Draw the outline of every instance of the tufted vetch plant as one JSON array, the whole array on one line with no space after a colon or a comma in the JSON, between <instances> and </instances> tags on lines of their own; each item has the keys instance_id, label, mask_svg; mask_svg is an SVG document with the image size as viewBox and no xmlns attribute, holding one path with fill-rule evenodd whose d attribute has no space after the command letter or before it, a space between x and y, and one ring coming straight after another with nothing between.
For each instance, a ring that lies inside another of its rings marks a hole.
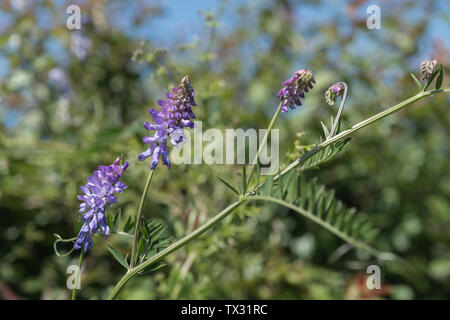
<instances>
[{"instance_id":1,"label":"tufted vetch plant","mask_svg":"<svg viewBox=\"0 0 450 320\"><path fill-rule=\"evenodd\" d=\"M302 105L302 100L316 82L313 72L308 69L301 69L293 73L292 77L282 83L282 88L276 94L280 101L269 124L253 161L243 166L239 183L231 179L219 179L236 195L235 200L184 237L174 240L166 233L164 225L145 219L143 210L154 174L158 169L160 174L171 174L170 151L185 141L184 131L194 128L192 107L201 108L201 101L197 104L191 80L186 75L171 91L166 93L166 100L158 100L159 109L148 109L153 122L144 122L144 128L153 134L142 139L148 148L138 155L138 160L146 165L149 161L148 174L135 218L125 221L123 229L118 228L122 218L120 213L107 214L120 199L119 194L126 191L126 185L119 180L127 172L128 164L119 157L109 166L100 166L81 188L80 203L81 220L83 224L76 238L62 239L58 234L54 246L57 255L61 255L57 249L58 242L73 242L73 249L67 253L80 252L79 266L85 254L92 254L89 250L97 241L94 236L102 232L105 238L110 234L122 235L131 239L132 245L127 253L123 254L111 246L107 246L113 257L126 269L112 290L109 298L114 300L130 279L149 271L154 271L164 266L164 258L193 241L216 225L236 209L250 203L260 207L267 203L283 206L292 214L296 214L324 228L341 239L351 247L359 248L366 251L378 260L389 260L408 264L393 253L383 252L374 247L373 242L380 230L369 216L359 212L337 199L333 190L320 183L317 178L308 179L304 173L310 169L317 168L339 155L350 142L350 138L358 131L424 98L450 92L450 87L442 87L444 69L433 59L427 59L420 65L421 82L412 73L411 75L419 90L417 94L372 116L342 130L341 118L349 89L345 82L339 81L331 85L324 93L324 105L332 106L339 100L336 115L329 125L322 122L323 134L314 145L305 146L297 144L290 162L281 167L276 175L261 176L259 157L275 124L281 114ZM165 171L157 168L159 163L166 166ZM434 89L429 88L435 79ZM77 296L74 288L72 298Z\"/></svg>"}]
</instances>

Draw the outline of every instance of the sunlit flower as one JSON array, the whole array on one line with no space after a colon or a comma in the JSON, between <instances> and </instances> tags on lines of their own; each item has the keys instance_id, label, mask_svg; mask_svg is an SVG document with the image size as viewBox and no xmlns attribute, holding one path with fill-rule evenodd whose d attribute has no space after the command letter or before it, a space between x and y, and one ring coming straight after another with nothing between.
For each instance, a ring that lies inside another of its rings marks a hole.
<instances>
[{"instance_id":1,"label":"sunlit flower","mask_svg":"<svg viewBox=\"0 0 450 320\"><path fill-rule=\"evenodd\" d=\"M143 161L148 158L152 157L150 168L155 169L160 159L169 169L171 166L169 159L169 148L166 141L169 139L171 144L175 146L184 141L183 128L186 127L192 128L195 126L192 120L196 117L192 111L192 106L197 106L194 99L195 93L187 76L181 80L180 85L172 89L172 92L167 92L166 94L168 101L161 100L157 101L161 108L160 112L150 107L149 112L153 119L154 123L145 122L144 127L148 130L156 131L152 137L144 137L143 142L149 145L148 149L137 157L139 161Z\"/></svg>"},{"instance_id":2,"label":"sunlit flower","mask_svg":"<svg viewBox=\"0 0 450 320\"><path fill-rule=\"evenodd\" d=\"M295 110L295 105L301 106L301 102L300 98L304 98L306 93L313 88L313 84L315 81L313 74L310 70L306 69L302 69L295 72L291 78L283 82L284 87L277 93L277 96L280 97L282 105L281 110L283 112L288 112L288 107Z\"/></svg>"},{"instance_id":3,"label":"sunlit flower","mask_svg":"<svg viewBox=\"0 0 450 320\"><path fill-rule=\"evenodd\" d=\"M93 244L92 234L103 232L106 240L110 230L107 224L105 212L107 207L112 205L117 202L117 198L113 193L122 193L127 186L119 180L128 166L128 161L120 165L120 158L117 158L112 165L106 166L99 166L92 176L87 177L87 185L79 187L83 193L77 197L81 202L79 212L84 213L81 217L84 222L74 246L76 250L80 249L84 246L85 253Z\"/></svg>"}]
</instances>

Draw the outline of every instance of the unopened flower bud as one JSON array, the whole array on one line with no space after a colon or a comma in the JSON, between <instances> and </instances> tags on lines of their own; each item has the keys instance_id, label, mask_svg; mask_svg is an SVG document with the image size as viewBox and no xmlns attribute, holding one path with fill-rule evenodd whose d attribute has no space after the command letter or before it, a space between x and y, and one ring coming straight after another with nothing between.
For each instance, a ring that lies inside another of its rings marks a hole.
<instances>
[{"instance_id":1,"label":"unopened flower bud","mask_svg":"<svg viewBox=\"0 0 450 320\"><path fill-rule=\"evenodd\" d=\"M428 80L431 76L437 64L438 63L436 59L425 59L421 64L421 74L422 80Z\"/></svg>"},{"instance_id":2,"label":"unopened flower bud","mask_svg":"<svg viewBox=\"0 0 450 320\"><path fill-rule=\"evenodd\" d=\"M341 82L333 84L330 88L329 86L328 90L325 92L325 96L327 104L331 106L334 105L335 102L337 97L339 96L343 96L345 89L345 87L343 83Z\"/></svg>"}]
</instances>

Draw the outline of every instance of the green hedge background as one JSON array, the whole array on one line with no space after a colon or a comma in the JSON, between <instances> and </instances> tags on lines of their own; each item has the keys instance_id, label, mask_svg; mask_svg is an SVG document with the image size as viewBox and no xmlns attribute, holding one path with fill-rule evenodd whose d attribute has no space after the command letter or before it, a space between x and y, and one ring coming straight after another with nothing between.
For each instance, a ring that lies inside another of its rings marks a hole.
<instances>
[{"instance_id":1,"label":"green hedge background","mask_svg":"<svg viewBox=\"0 0 450 320\"><path fill-rule=\"evenodd\" d=\"M147 133L142 124L151 119L146 111L185 75L189 74L197 95L196 115L205 128L265 128L278 103L276 93L293 71L306 67L313 71L318 82L299 109L280 116L281 163L286 163L298 132L304 132L302 143L315 143L321 135L320 121L327 121L337 110L325 104L324 92L332 83L343 80L349 84L350 96L342 119L345 128L414 94L417 89L408 73L417 73L421 60L433 56L448 70L449 27L448 4L444 1L380 1L382 30L366 29L368 1L170 1L78 1L84 18L82 32L90 43L84 58L71 51L73 32L65 27L67 1L36 1L20 5L21 1L0 1L0 299L69 299L71 292L66 287L66 266L77 263L77 254L62 258L53 253L54 232L66 238L74 237L73 224L78 217L78 188L98 165L110 164L120 153L131 164L123 180L129 187L118 199L124 215L135 215L149 163L139 163L136 156L146 148L140 139ZM417 272L389 263L382 265L383 292L367 291L364 284L365 268L372 259L363 252L352 250L334 263L328 258L344 243L333 235L283 208L269 205L260 208L250 205L242 208L192 244L165 259L169 265L156 272L132 279L118 297L125 299L342 299L365 298L409 299L450 299L450 261L449 96L427 98L357 133L342 155L310 175L317 175L320 182L336 190L338 198L370 216L382 231L373 246L406 258ZM179 238L223 208L234 196L216 177L220 175L238 184L240 165L178 165L169 171L164 167L155 174L144 214L165 223L172 238ZM79 299L105 299L124 270L110 254L100 236L86 258ZM62 69L67 76L69 88L65 91L48 81L51 69ZM130 245L125 239L111 235L106 242L125 252ZM448 85L449 74L446 70L443 86Z\"/></svg>"}]
</instances>

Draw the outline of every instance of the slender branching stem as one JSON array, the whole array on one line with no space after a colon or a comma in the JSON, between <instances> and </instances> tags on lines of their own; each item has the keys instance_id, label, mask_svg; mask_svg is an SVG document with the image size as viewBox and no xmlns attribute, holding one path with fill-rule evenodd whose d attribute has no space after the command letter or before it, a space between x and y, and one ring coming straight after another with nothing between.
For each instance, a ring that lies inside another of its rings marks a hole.
<instances>
[{"instance_id":1,"label":"slender branching stem","mask_svg":"<svg viewBox=\"0 0 450 320\"><path fill-rule=\"evenodd\" d=\"M267 140L274 125L281 111L282 103L283 102L280 102L276 110L274 115L271 120L260 145L253 161L251 162L252 166L249 176L247 185L249 185L251 181L253 175L259 161L259 157L262 151L266 145L267 144ZM242 192L244 193L247 191L245 190Z\"/></svg>"},{"instance_id":2,"label":"slender branching stem","mask_svg":"<svg viewBox=\"0 0 450 320\"><path fill-rule=\"evenodd\" d=\"M157 262L190 242L214 226L223 219L227 216L235 209L245 201L244 199L239 199L231 204L209 220L207 222L190 233L172 244L152 257L133 268L128 270L128 271L119 281L114 288L109 298L110 299L114 299L117 295L123 286L135 275L149 266Z\"/></svg>"},{"instance_id":3,"label":"slender branching stem","mask_svg":"<svg viewBox=\"0 0 450 320\"><path fill-rule=\"evenodd\" d=\"M329 137L330 138L334 136L338 127L342 113L346 100L348 91L348 87L346 83L344 82L340 82L343 84L344 88L344 93L342 97L341 102L339 107L338 112L334 121L332 128L330 132Z\"/></svg>"},{"instance_id":4,"label":"slender branching stem","mask_svg":"<svg viewBox=\"0 0 450 320\"><path fill-rule=\"evenodd\" d=\"M84 256L84 248L82 247L80 251L77 274L75 283L74 287L72 291L72 300L76 300L76 292L78 284L80 280L82 263Z\"/></svg>"},{"instance_id":5,"label":"slender branching stem","mask_svg":"<svg viewBox=\"0 0 450 320\"><path fill-rule=\"evenodd\" d=\"M142 217L143 210L147 194L148 194L148 190L152 180L156 167L153 171L152 169L149 174L142 194L138 211L136 219L134 234L134 238L133 243L131 256L130 261L130 270L134 267L136 259L137 249L139 238L139 234L140 224Z\"/></svg>"},{"instance_id":6,"label":"slender branching stem","mask_svg":"<svg viewBox=\"0 0 450 320\"><path fill-rule=\"evenodd\" d=\"M134 267L129 269L127 273L119 280L108 299L114 299L123 287L134 275L169 255L180 248L184 246L211 228L230 214L235 209L240 205L250 199L254 192L250 192L244 196L242 196L209 220L204 224L158 253L147 260ZM343 139L349 136L355 132L421 99L425 97L450 92L450 87L446 87L439 90L432 90L420 93L394 106L371 117L328 139L321 143L314 149L307 153L299 159L295 160L284 169L276 176L283 175L293 169L301 163L311 157L320 150L333 143ZM255 187L255 190L261 186ZM377 253L372 250L372 253Z\"/></svg>"}]
</instances>

